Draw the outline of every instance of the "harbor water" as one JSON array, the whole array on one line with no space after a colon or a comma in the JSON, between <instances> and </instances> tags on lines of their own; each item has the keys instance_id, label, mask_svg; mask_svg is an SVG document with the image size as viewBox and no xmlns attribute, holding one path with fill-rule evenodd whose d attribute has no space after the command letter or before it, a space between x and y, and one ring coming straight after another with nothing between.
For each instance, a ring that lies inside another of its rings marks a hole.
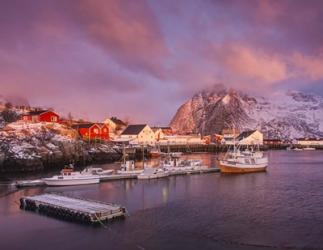
<instances>
[{"instance_id":1,"label":"harbor water","mask_svg":"<svg viewBox=\"0 0 323 250\"><path fill-rule=\"evenodd\" d=\"M323 250L323 151L268 151L269 163L268 172L240 175L223 175L217 173L177 176L152 180L120 180L91 185L62 187L37 187L18 190L4 183L0 184L0 249L160 249L264 249L269 248L284 249L315 248ZM116 220L103 227L95 227L63 221L19 209L19 197L40 194L45 192L56 192L77 197L119 204L127 208L130 216L123 220ZM215 167L216 154L195 154L184 157L199 159L211 167ZM117 164L105 164L104 168L116 168Z\"/></svg>"}]
</instances>

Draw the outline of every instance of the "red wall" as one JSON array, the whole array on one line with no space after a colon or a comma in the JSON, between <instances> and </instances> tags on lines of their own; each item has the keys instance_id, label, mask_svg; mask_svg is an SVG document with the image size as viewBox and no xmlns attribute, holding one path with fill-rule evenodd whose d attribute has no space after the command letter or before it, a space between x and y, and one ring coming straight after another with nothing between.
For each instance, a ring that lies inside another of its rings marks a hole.
<instances>
[{"instance_id":1,"label":"red wall","mask_svg":"<svg viewBox=\"0 0 323 250\"><path fill-rule=\"evenodd\" d=\"M38 117L39 121L44 122L59 122L59 116L53 112L49 111L39 115ZM57 120L52 120L52 119L56 119Z\"/></svg>"},{"instance_id":2,"label":"red wall","mask_svg":"<svg viewBox=\"0 0 323 250\"><path fill-rule=\"evenodd\" d=\"M83 138L92 138L90 139L100 138L100 127L97 125L93 125L92 127L88 128L81 128L80 127L79 132Z\"/></svg>"},{"instance_id":3,"label":"red wall","mask_svg":"<svg viewBox=\"0 0 323 250\"><path fill-rule=\"evenodd\" d=\"M79 132L81 136L85 139L101 139L108 140L109 138L109 128L105 125L100 128L98 125L93 125L92 127L88 128L79 128ZM106 130L105 132L103 131Z\"/></svg>"},{"instance_id":4,"label":"red wall","mask_svg":"<svg viewBox=\"0 0 323 250\"><path fill-rule=\"evenodd\" d=\"M31 116L33 115L23 115L22 119L25 121L43 122L59 122L59 116L53 112L49 111L47 112L42 113L44 114L37 115ZM52 118L55 119L57 120L52 120Z\"/></svg>"},{"instance_id":5,"label":"red wall","mask_svg":"<svg viewBox=\"0 0 323 250\"><path fill-rule=\"evenodd\" d=\"M101 125L101 139L108 140L109 138L109 127L107 125L103 125L102 127Z\"/></svg>"}]
</instances>

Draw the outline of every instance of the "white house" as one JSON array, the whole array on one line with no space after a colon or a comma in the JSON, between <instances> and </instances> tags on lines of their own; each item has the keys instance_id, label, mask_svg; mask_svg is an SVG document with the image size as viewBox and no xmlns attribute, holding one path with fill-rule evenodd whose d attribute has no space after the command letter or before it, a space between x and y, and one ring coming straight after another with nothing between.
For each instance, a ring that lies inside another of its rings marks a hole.
<instances>
[{"instance_id":1,"label":"white house","mask_svg":"<svg viewBox=\"0 0 323 250\"><path fill-rule=\"evenodd\" d=\"M129 125L122 133L119 138L124 141L129 141L130 144L136 144L153 145L156 143L155 134L151 128L146 124L138 124L136 125Z\"/></svg>"},{"instance_id":2,"label":"white house","mask_svg":"<svg viewBox=\"0 0 323 250\"><path fill-rule=\"evenodd\" d=\"M256 130L249 130L251 131L246 131L242 133L236 138L237 142L241 145L263 145L263 135L260 131Z\"/></svg>"}]
</instances>

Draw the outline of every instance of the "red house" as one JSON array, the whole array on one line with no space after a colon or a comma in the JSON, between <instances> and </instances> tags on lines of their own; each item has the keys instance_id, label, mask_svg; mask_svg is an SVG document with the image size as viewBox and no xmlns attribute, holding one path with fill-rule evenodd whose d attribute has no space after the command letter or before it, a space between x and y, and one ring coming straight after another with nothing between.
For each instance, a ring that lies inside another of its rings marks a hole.
<instances>
[{"instance_id":1,"label":"red house","mask_svg":"<svg viewBox=\"0 0 323 250\"><path fill-rule=\"evenodd\" d=\"M78 124L71 126L78 131L82 138L88 140L95 139L99 139L108 140L109 138L109 128L105 125L100 126L99 124L93 123L81 123L83 124Z\"/></svg>"},{"instance_id":2,"label":"red house","mask_svg":"<svg viewBox=\"0 0 323 250\"><path fill-rule=\"evenodd\" d=\"M40 110L38 111L32 111L26 114L22 115L22 119L23 121L40 122L59 122L60 118L58 114L50 110Z\"/></svg>"},{"instance_id":3,"label":"red house","mask_svg":"<svg viewBox=\"0 0 323 250\"><path fill-rule=\"evenodd\" d=\"M105 140L109 140L109 126L106 124L100 124L101 130L101 139Z\"/></svg>"}]
</instances>

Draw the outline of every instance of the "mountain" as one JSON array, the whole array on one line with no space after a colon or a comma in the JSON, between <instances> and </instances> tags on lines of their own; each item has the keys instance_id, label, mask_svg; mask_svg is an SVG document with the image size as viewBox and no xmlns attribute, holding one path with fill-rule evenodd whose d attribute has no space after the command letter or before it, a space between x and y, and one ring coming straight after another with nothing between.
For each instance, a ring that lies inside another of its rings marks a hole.
<instances>
[{"instance_id":1,"label":"mountain","mask_svg":"<svg viewBox=\"0 0 323 250\"><path fill-rule=\"evenodd\" d=\"M291 139L301 137L323 137L323 97L317 95L305 93L297 91L290 91L271 94L267 96L255 96L232 89L228 89L221 85L216 85L212 89L202 91L196 94L179 108L171 121L170 126L174 129L183 133L193 132L194 133L208 134L219 133L225 128L232 128L234 124L241 131L249 129L258 129L262 131L266 138L276 138Z\"/></svg>"}]
</instances>

